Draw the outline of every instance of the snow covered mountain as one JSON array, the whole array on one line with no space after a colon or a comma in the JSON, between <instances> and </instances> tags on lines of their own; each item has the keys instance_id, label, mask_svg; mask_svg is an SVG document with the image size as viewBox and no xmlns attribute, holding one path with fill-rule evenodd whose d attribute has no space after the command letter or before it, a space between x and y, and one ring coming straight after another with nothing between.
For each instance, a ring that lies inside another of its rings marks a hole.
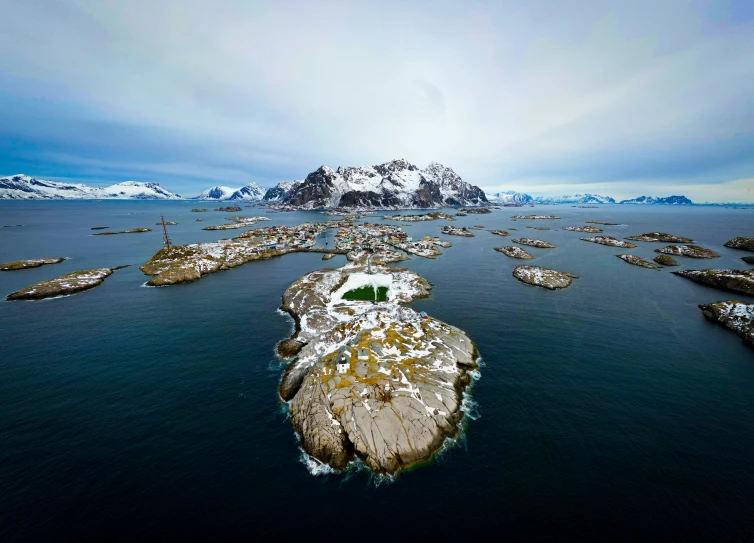
<instances>
[{"instance_id":1,"label":"snow covered mountain","mask_svg":"<svg viewBox=\"0 0 754 543\"><path fill-rule=\"evenodd\" d=\"M424 170L400 158L380 165L361 167L340 167L335 171L325 165L309 174L303 182L292 182L290 187L278 185L265 196L270 202L274 197L280 203L308 209L345 207L386 208L428 208L459 205L478 205L487 203L487 198L481 189L463 181L452 169L433 162Z\"/></svg>"},{"instance_id":2,"label":"snow covered mountain","mask_svg":"<svg viewBox=\"0 0 754 543\"><path fill-rule=\"evenodd\" d=\"M627 200L620 201L619 204L657 205L690 205L694 203L691 200L682 195L675 195L673 196L665 197L643 196Z\"/></svg>"},{"instance_id":3,"label":"snow covered mountain","mask_svg":"<svg viewBox=\"0 0 754 543\"><path fill-rule=\"evenodd\" d=\"M173 200L182 199L179 195L171 193L156 183L127 181L104 188L94 187L82 184L57 182L44 180L39 180L29 176L20 174L12 176L0 178L0 199L39 200L74 199L138 199L147 200L166 199Z\"/></svg>"},{"instance_id":4,"label":"snow covered mountain","mask_svg":"<svg viewBox=\"0 0 754 543\"><path fill-rule=\"evenodd\" d=\"M546 204L614 204L615 200L611 197L591 194L587 193L588 194L576 194L553 197L537 197L534 199L535 203Z\"/></svg>"},{"instance_id":5,"label":"snow covered mountain","mask_svg":"<svg viewBox=\"0 0 754 543\"><path fill-rule=\"evenodd\" d=\"M275 203L281 200L285 196L291 192L294 188L304 182L300 180L283 182L277 184L275 187L268 189L263 198L265 202Z\"/></svg>"},{"instance_id":6,"label":"snow covered mountain","mask_svg":"<svg viewBox=\"0 0 754 543\"><path fill-rule=\"evenodd\" d=\"M485 194L490 202L504 204L523 204L531 202L533 199L529 194L516 192L516 191L511 190L506 192L489 193Z\"/></svg>"},{"instance_id":7,"label":"snow covered mountain","mask_svg":"<svg viewBox=\"0 0 754 543\"><path fill-rule=\"evenodd\" d=\"M252 201L259 201L265 196L265 190L260 187L255 183L251 182L243 187L237 189L225 186L216 186L206 190L196 197L190 198L197 200L230 201L229 200L235 201L239 200Z\"/></svg>"}]
</instances>

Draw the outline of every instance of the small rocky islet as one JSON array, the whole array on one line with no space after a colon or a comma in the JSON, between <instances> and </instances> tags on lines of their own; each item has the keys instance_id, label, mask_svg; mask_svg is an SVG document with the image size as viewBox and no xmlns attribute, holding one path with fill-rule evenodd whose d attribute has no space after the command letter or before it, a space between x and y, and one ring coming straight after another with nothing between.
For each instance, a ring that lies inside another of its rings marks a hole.
<instances>
[{"instance_id":1,"label":"small rocky islet","mask_svg":"<svg viewBox=\"0 0 754 543\"><path fill-rule=\"evenodd\" d=\"M742 257L741 260L748 264L754 264L754 256L745 256L747 257Z\"/></svg>"},{"instance_id":2,"label":"small rocky islet","mask_svg":"<svg viewBox=\"0 0 754 543\"><path fill-rule=\"evenodd\" d=\"M604 231L598 227L588 226L566 226L561 229L567 231L572 231L586 233L601 233Z\"/></svg>"},{"instance_id":3,"label":"small rocky islet","mask_svg":"<svg viewBox=\"0 0 754 543\"><path fill-rule=\"evenodd\" d=\"M726 242L724 245L726 247L748 251L754 252L754 238L748 237L736 237Z\"/></svg>"},{"instance_id":4,"label":"small rocky islet","mask_svg":"<svg viewBox=\"0 0 754 543\"><path fill-rule=\"evenodd\" d=\"M602 245L623 248L634 248L638 247L635 244L612 237L612 236L603 235L599 236L580 238L581 240Z\"/></svg>"},{"instance_id":5,"label":"small rocky islet","mask_svg":"<svg viewBox=\"0 0 754 543\"><path fill-rule=\"evenodd\" d=\"M670 272L676 275L687 278L706 285L722 289L746 294L754 296L754 269L744 270L720 269L707 269L703 270L681 270Z\"/></svg>"},{"instance_id":6,"label":"small rocky islet","mask_svg":"<svg viewBox=\"0 0 754 543\"><path fill-rule=\"evenodd\" d=\"M495 247L494 250L502 253L509 257L513 258L522 259L533 259L533 256L523 249L519 247L513 246L506 246L502 247Z\"/></svg>"},{"instance_id":7,"label":"small rocky islet","mask_svg":"<svg viewBox=\"0 0 754 543\"><path fill-rule=\"evenodd\" d=\"M424 214L414 215L385 215L383 219L407 222L419 222L437 220L443 219L448 220L455 220L454 217L445 212L437 211Z\"/></svg>"},{"instance_id":8,"label":"small rocky islet","mask_svg":"<svg viewBox=\"0 0 754 543\"><path fill-rule=\"evenodd\" d=\"M114 235L124 234L139 233L149 232L152 231L150 228L135 228L131 229L119 231L115 231L99 232L91 235L94 235L92 236Z\"/></svg>"},{"instance_id":9,"label":"small rocky islet","mask_svg":"<svg viewBox=\"0 0 754 543\"><path fill-rule=\"evenodd\" d=\"M497 235L505 237L510 236L510 233L508 231L504 230L497 229L495 230L489 230L489 232L495 235Z\"/></svg>"},{"instance_id":10,"label":"small rocky islet","mask_svg":"<svg viewBox=\"0 0 754 543\"><path fill-rule=\"evenodd\" d=\"M489 209L485 208L471 208L464 211L468 214L488 214L493 212Z\"/></svg>"},{"instance_id":11,"label":"small rocky islet","mask_svg":"<svg viewBox=\"0 0 754 543\"><path fill-rule=\"evenodd\" d=\"M749 346L754 347L754 304L749 304L735 300L733 301L723 301L707 304L700 304L699 307L706 318L719 324L737 333Z\"/></svg>"},{"instance_id":12,"label":"small rocky islet","mask_svg":"<svg viewBox=\"0 0 754 543\"><path fill-rule=\"evenodd\" d=\"M109 268L101 268L76 271L53 279L42 281L8 295L6 299L10 301L19 300L39 300L75 294L95 287L99 285L116 270L123 268L128 266L120 266Z\"/></svg>"},{"instance_id":13,"label":"small rocky islet","mask_svg":"<svg viewBox=\"0 0 754 543\"><path fill-rule=\"evenodd\" d=\"M466 237L473 237L476 235L470 231L466 227L459 228L449 225L445 225L441 227L441 232L446 235L452 235Z\"/></svg>"},{"instance_id":14,"label":"small rocky islet","mask_svg":"<svg viewBox=\"0 0 754 543\"><path fill-rule=\"evenodd\" d=\"M512 273L515 278L530 285L542 287L551 290L562 289L566 288L572 284L572 279L579 278L576 275L547 268L536 266L520 265L515 268Z\"/></svg>"},{"instance_id":15,"label":"small rocky islet","mask_svg":"<svg viewBox=\"0 0 754 543\"><path fill-rule=\"evenodd\" d=\"M608 226L618 226L621 224L619 223L615 223L603 221L589 220L585 223L592 224L598 224Z\"/></svg>"},{"instance_id":16,"label":"small rocky islet","mask_svg":"<svg viewBox=\"0 0 754 543\"><path fill-rule=\"evenodd\" d=\"M696 245L671 245L660 249L655 249L655 252L676 256L684 256L692 258L705 259L720 258L719 254L709 249Z\"/></svg>"},{"instance_id":17,"label":"small rocky islet","mask_svg":"<svg viewBox=\"0 0 754 543\"><path fill-rule=\"evenodd\" d=\"M57 257L53 258L49 258L29 259L0 264L0 271L12 271L36 268L45 265L51 265L60 263L67 259L61 257Z\"/></svg>"},{"instance_id":18,"label":"small rocky islet","mask_svg":"<svg viewBox=\"0 0 754 543\"><path fill-rule=\"evenodd\" d=\"M635 255L627 254L620 254L615 256L616 257L630 264L650 269L659 270L662 268L658 265L641 257Z\"/></svg>"},{"instance_id":19,"label":"small rocky islet","mask_svg":"<svg viewBox=\"0 0 754 543\"><path fill-rule=\"evenodd\" d=\"M690 243L694 240L681 236L659 232L652 232L639 235L629 236L625 239L636 241L653 242L680 243Z\"/></svg>"},{"instance_id":20,"label":"small rocky islet","mask_svg":"<svg viewBox=\"0 0 754 543\"><path fill-rule=\"evenodd\" d=\"M463 416L462 397L472 380L470 372L478 368L478 354L472 340L461 330L401 305L429 294L430 285L413 271L403 268L378 268L370 275L363 266L348 265L340 269L313 271L292 284L284 293L282 309L292 315L296 324L294 336L285 342L288 353L293 342L297 355L287 366L279 387L280 396L290 403L290 417L305 453L336 470L344 470L354 458L359 457L369 469L379 474L391 474L429 459L444 446L446 439L456 437ZM350 299L347 294L368 289L384 294L381 301Z\"/></svg>"},{"instance_id":21,"label":"small rocky islet","mask_svg":"<svg viewBox=\"0 0 754 543\"><path fill-rule=\"evenodd\" d=\"M543 219L560 219L560 217L552 215L539 215L533 214L531 215L515 215L511 217L514 219L526 219L530 220Z\"/></svg>"},{"instance_id":22,"label":"small rocky islet","mask_svg":"<svg viewBox=\"0 0 754 543\"><path fill-rule=\"evenodd\" d=\"M516 243L537 248L557 248L554 244L541 240L528 238L520 238L518 239L512 239L513 242Z\"/></svg>"},{"instance_id":23,"label":"small rocky islet","mask_svg":"<svg viewBox=\"0 0 754 543\"><path fill-rule=\"evenodd\" d=\"M654 262L655 262L664 266L678 266L680 265L675 259L668 255L664 254L661 254L653 258Z\"/></svg>"}]
</instances>

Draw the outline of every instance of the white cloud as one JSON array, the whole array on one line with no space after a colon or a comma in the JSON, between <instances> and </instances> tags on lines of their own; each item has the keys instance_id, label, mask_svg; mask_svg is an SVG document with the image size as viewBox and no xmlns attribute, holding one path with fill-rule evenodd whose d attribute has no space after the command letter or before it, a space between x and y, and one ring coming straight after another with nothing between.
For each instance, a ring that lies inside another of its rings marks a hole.
<instances>
[{"instance_id":1,"label":"white cloud","mask_svg":"<svg viewBox=\"0 0 754 543\"><path fill-rule=\"evenodd\" d=\"M138 0L103 3L79 0L63 3L6 2L0 5L0 18L7 22L0 43L0 137L24 123L27 141L47 140L58 125L65 128L68 163L78 163L85 174L94 138L103 169L151 173L198 185L222 172L244 181L300 178L321 164L369 165L401 156L423 165L434 159L452 165L467 180L486 187L523 188L540 193L551 185L589 193L600 183L634 195L672 185L712 196L714 191L702 187L752 176L754 143L754 25L731 17L712 2L515 2L427 3L373 2L175 2ZM125 126L137 139L115 130L94 133L74 125L82 119L102 121L103 126ZM147 135L161 133L159 148L169 155L160 161ZM28 120L42 103L46 128ZM23 101L22 109L3 108L3 96ZM42 153L52 160L51 150L42 145Z\"/></svg>"}]
</instances>

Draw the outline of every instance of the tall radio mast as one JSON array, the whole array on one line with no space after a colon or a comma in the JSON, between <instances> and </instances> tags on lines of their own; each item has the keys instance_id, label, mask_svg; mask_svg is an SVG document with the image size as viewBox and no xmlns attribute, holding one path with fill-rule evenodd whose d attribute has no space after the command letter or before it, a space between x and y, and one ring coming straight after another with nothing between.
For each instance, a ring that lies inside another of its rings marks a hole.
<instances>
[{"instance_id":1,"label":"tall radio mast","mask_svg":"<svg viewBox=\"0 0 754 543\"><path fill-rule=\"evenodd\" d=\"M171 247L172 243L171 239L167 230L167 226L164 219L164 216L161 216L161 220L163 229L163 238L164 248L169 250Z\"/></svg>"}]
</instances>

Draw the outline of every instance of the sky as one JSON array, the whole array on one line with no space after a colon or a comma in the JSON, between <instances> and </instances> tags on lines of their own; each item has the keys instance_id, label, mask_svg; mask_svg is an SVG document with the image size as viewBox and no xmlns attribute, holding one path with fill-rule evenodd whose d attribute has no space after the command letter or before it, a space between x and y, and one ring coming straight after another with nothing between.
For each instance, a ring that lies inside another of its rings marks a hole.
<instances>
[{"instance_id":1,"label":"sky","mask_svg":"<svg viewBox=\"0 0 754 543\"><path fill-rule=\"evenodd\" d=\"M213 185L239 186L252 181L268 188L281 181L301 179L320 166L370 166L401 157L423 168L433 160L454 168L463 179L488 191L515 190L535 195L590 193L619 197L683 194L699 202L754 202L754 0L515 1L415 2L403 1L164 1L2 0L0 8L0 175L23 173L41 178L107 185L123 180L155 181L175 192L192 196Z\"/></svg>"}]
</instances>

